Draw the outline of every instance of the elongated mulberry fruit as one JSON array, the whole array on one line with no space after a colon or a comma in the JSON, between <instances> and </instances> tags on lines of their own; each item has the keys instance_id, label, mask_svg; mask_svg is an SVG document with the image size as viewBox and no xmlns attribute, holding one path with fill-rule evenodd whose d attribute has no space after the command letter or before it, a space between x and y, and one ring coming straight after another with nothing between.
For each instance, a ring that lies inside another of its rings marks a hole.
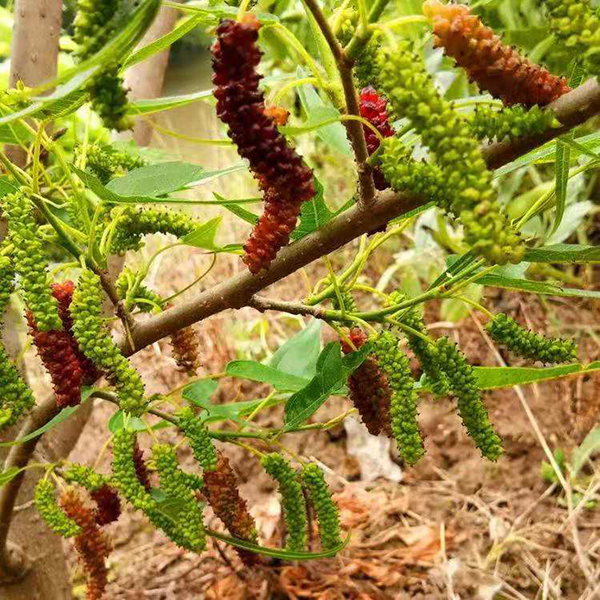
<instances>
[{"instance_id":1,"label":"elongated mulberry fruit","mask_svg":"<svg viewBox=\"0 0 600 600\"><path fill-rule=\"evenodd\" d=\"M71 312L73 319L73 333L82 351L108 378L116 387L120 408L136 416L142 415L147 404L144 398L144 385L138 373L121 353L114 343L105 325L102 315L102 289L99 276L86 268L82 273L74 293L71 308Z\"/></svg>"},{"instance_id":2,"label":"elongated mulberry fruit","mask_svg":"<svg viewBox=\"0 0 600 600\"><path fill-rule=\"evenodd\" d=\"M471 131L476 138L501 141L506 138L511 140L516 138L536 135L548 130L558 123L553 113L549 110L545 111L536 106L528 110L520 105L498 111L488 106L478 106L469 119L469 124Z\"/></svg>"},{"instance_id":3,"label":"elongated mulberry fruit","mask_svg":"<svg viewBox=\"0 0 600 600\"><path fill-rule=\"evenodd\" d=\"M286 548L292 551L304 551L307 543L307 518L306 505L301 483L297 473L281 455L276 453L271 453L264 457L261 462L267 473L273 477L278 483L278 487L282 500L282 505L287 531L287 539Z\"/></svg>"},{"instance_id":4,"label":"elongated mulberry fruit","mask_svg":"<svg viewBox=\"0 0 600 600\"><path fill-rule=\"evenodd\" d=\"M440 338L437 343L438 353L440 364L448 379L452 392L456 398L458 411L466 430L482 453L482 455L492 461L496 461L503 452L501 440L495 431L490 421L488 412L482 400L482 395L473 369L457 346L445 338Z\"/></svg>"},{"instance_id":5,"label":"elongated mulberry fruit","mask_svg":"<svg viewBox=\"0 0 600 600\"><path fill-rule=\"evenodd\" d=\"M368 86L363 88L360 94L360 115L375 127L383 137L394 137L395 131L389 122L387 110L387 100L379 95L373 86ZM364 124L363 129L369 155L373 154L380 146L380 140L374 132ZM376 167L373 172L374 183L377 189L381 190L385 189L389 186L380 170Z\"/></svg>"},{"instance_id":6,"label":"elongated mulberry fruit","mask_svg":"<svg viewBox=\"0 0 600 600\"><path fill-rule=\"evenodd\" d=\"M349 397L358 411L363 422L371 435L378 435L384 432L389 432L389 406L391 395L388 379L382 370L375 355L369 355L365 360L352 374L348 379ZM349 337L356 349L361 348L367 341L367 335L359 328L352 328ZM342 343L342 349L347 354L354 350L348 343Z\"/></svg>"},{"instance_id":7,"label":"elongated mulberry fruit","mask_svg":"<svg viewBox=\"0 0 600 600\"><path fill-rule=\"evenodd\" d=\"M157 293L147 288L145 284L137 281L138 277L138 273L126 266L121 272L117 279L116 286L119 297L124 301L126 308L130 309L136 307L142 312L149 312L157 309L162 310L165 305L165 300Z\"/></svg>"},{"instance_id":8,"label":"elongated mulberry fruit","mask_svg":"<svg viewBox=\"0 0 600 600\"><path fill-rule=\"evenodd\" d=\"M206 548L206 539L203 521L202 509L196 498L195 491L188 484L188 477L180 470L175 449L171 446L166 444L155 444L152 451L155 464L160 477L161 488L167 496L178 501L181 505L181 509L178 515L177 524L181 536L187 540L188 546L196 552L200 552Z\"/></svg>"},{"instance_id":9,"label":"elongated mulberry fruit","mask_svg":"<svg viewBox=\"0 0 600 600\"><path fill-rule=\"evenodd\" d=\"M309 463L304 468L302 475L304 484L315 511L319 527L319 532L321 543L323 550L330 550L340 545L341 541L339 510L332 497L331 491L325 480L323 471L314 463Z\"/></svg>"},{"instance_id":10,"label":"elongated mulberry fruit","mask_svg":"<svg viewBox=\"0 0 600 600\"><path fill-rule=\"evenodd\" d=\"M256 273L268 267L280 248L288 243L290 234L295 228L301 205L313 197L315 190L312 172L278 130L273 118L267 114L263 95L258 86L261 77L256 70L262 56L257 44L260 24L254 15L248 13L241 22L222 20L217 29L217 39L212 49L215 91L218 117L228 125L228 134L238 148L238 153L250 162L250 168L264 193L265 210L244 247L245 251L244 261L252 273Z\"/></svg>"},{"instance_id":11,"label":"elongated mulberry fruit","mask_svg":"<svg viewBox=\"0 0 600 600\"><path fill-rule=\"evenodd\" d=\"M190 376L196 375L198 369L201 365L200 352L200 340L198 332L194 326L187 326L170 335L170 340L173 356L180 371Z\"/></svg>"},{"instance_id":12,"label":"elongated mulberry fruit","mask_svg":"<svg viewBox=\"0 0 600 600\"><path fill-rule=\"evenodd\" d=\"M536 105L545 106L571 90L564 77L556 77L548 71L524 58L513 48L503 44L499 36L495 35L492 29L486 27L476 15L472 14L469 7L461 4L443 4L438 0L426 0L423 5L423 13L432 21L436 46L444 48L446 54L454 58L459 66L465 69L471 81L477 84L480 89L488 92L508 106L519 104L530 107Z\"/></svg>"},{"instance_id":13,"label":"elongated mulberry fruit","mask_svg":"<svg viewBox=\"0 0 600 600\"><path fill-rule=\"evenodd\" d=\"M331 296L332 307L333 305L334 310L340 311L344 311L345 313L352 312L357 312L357 307L356 302L352 294L349 290L345 289L340 289L340 295L339 299L336 293Z\"/></svg>"},{"instance_id":14,"label":"elongated mulberry fruit","mask_svg":"<svg viewBox=\"0 0 600 600\"><path fill-rule=\"evenodd\" d=\"M147 165L148 161L142 157L131 154L129 152L116 150L113 146L106 144L95 143L87 147L86 154L86 168L92 172L104 185L118 175L124 174L129 171L140 168ZM80 156L83 150L83 146L77 146L75 149L76 156Z\"/></svg>"},{"instance_id":15,"label":"elongated mulberry fruit","mask_svg":"<svg viewBox=\"0 0 600 600\"><path fill-rule=\"evenodd\" d=\"M109 540L101 530L96 522L93 512L86 507L81 499L73 489L68 489L61 495L60 504L66 515L78 525L81 531L75 538L75 547L88 579L87 584L87 600L100 600L104 595L108 581L108 571L105 560L110 554L112 548Z\"/></svg>"},{"instance_id":16,"label":"elongated mulberry fruit","mask_svg":"<svg viewBox=\"0 0 600 600\"><path fill-rule=\"evenodd\" d=\"M42 332L53 330L57 331L62 329L62 323L59 314L57 301L52 295L47 272L47 262L42 241L38 233L38 228L33 215L33 205L23 189L4 197L2 206L9 218L9 238L15 247L13 258L16 271L21 279L21 288L24 294L27 306L32 311L36 326Z\"/></svg>"},{"instance_id":17,"label":"elongated mulberry fruit","mask_svg":"<svg viewBox=\"0 0 600 600\"><path fill-rule=\"evenodd\" d=\"M147 465L144 459L144 451L140 447L136 437L133 449L133 459L136 475L139 482L144 488L146 491L150 492L152 488Z\"/></svg>"},{"instance_id":18,"label":"elongated mulberry fruit","mask_svg":"<svg viewBox=\"0 0 600 600\"><path fill-rule=\"evenodd\" d=\"M255 543L258 537L254 520L248 511L246 502L239 494L237 477L230 466L228 458L219 452L216 469L204 472L204 485L203 492L215 514L222 522L233 537ZM246 566L252 566L261 561L257 554L236 547L238 554Z\"/></svg>"},{"instance_id":19,"label":"elongated mulberry fruit","mask_svg":"<svg viewBox=\"0 0 600 600\"><path fill-rule=\"evenodd\" d=\"M418 422L418 396L414 388L414 382L407 357L398 346L398 341L392 333L385 330L371 340L373 351L381 368L388 380L391 393L389 412L390 410L391 431L403 459L412 466L425 454L423 441Z\"/></svg>"},{"instance_id":20,"label":"elongated mulberry fruit","mask_svg":"<svg viewBox=\"0 0 600 600\"><path fill-rule=\"evenodd\" d=\"M517 263L521 261L525 248L522 239L511 226L495 196L491 175L482 156L478 143L470 134L466 120L454 110L451 104L440 96L425 68L422 58L414 52L408 42L400 42L394 50L383 51L377 56L381 71L380 84L390 103L398 111L404 114L419 132L423 142L433 154L443 176L443 192L448 198L442 204L457 216L465 227L465 239L475 252L494 264ZM383 148L384 156L390 148ZM387 180L393 185L392 179Z\"/></svg>"},{"instance_id":21,"label":"elongated mulberry fruit","mask_svg":"<svg viewBox=\"0 0 600 600\"><path fill-rule=\"evenodd\" d=\"M40 479L37 484L34 495L34 500L36 508L43 519L50 529L62 537L69 538L76 536L81 532L80 526L59 507L55 494L55 489L53 484L49 481L45 479Z\"/></svg>"},{"instance_id":22,"label":"elongated mulberry fruit","mask_svg":"<svg viewBox=\"0 0 600 600\"><path fill-rule=\"evenodd\" d=\"M486 328L492 338L497 342L504 345L518 356L547 363L557 363L572 362L577 360L577 344L572 340L567 340L560 338L549 338L522 327L513 319L500 312L488 323Z\"/></svg>"},{"instance_id":23,"label":"elongated mulberry fruit","mask_svg":"<svg viewBox=\"0 0 600 600\"><path fill-rule=\"evenodd\" d=\"M187 439L196 460L201 466L204 471L212 471L216 470L219 463L219 456L210 437L206 428L199 417L194 414L193 410L189 407L185 407L176 413L179 429L183 432Z\"/></svg>"}]
</instances>

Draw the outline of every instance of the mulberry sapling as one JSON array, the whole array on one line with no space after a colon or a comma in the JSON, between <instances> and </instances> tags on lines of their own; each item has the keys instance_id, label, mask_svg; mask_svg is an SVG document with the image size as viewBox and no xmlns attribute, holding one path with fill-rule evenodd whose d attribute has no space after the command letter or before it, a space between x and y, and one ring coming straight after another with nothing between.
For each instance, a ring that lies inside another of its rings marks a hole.
<instances>
[{"instance_id":1,"label":"mulberry sapling","mask_svg":"<svg viewBox=\"0 0 600 600\"><path fill-rule=\"evenodd\" d=\"M196 460L201 466L204 471L216 471L219 460L218 454L214 446L206 428L199 417L194 414L193 410L189 407L185 407L176 413L179 429L183 432L187 439Z\"/></svg>"},{"instance_id":2,"label":"mulberry sapling","mask_svg":"<svg viewBox=\"0 0 600 600\"><path fill-rule=\"evenodd\" d=\"M493 340L506 346L509 350L522 357L547 363L556 363L573 362L577 360L577 344L572 340L567 340L560 338L549 338L521 327L515 320L500 312L488 323L486 328Z\"/></svg>"},{"instance_id":3,"label":"mulberry sapling","mask_svg":"<svg viewBox=\"0 0 600 600\"><path fill-rule=\"evenodd\" d=\"M144 398L144 386L139 375L115 345L106 327L102 317L102 289L99 277L90 270L85 269L81 274L78 285L73 295L71 311L74 320L73 325L73 333L80 347L86 356L101 370L116 387L120 408L135 416L139 416L144 412L146 405Z\"/></svg>"},{"instance_id":4,"label":"mulberry sapling","mask_svg":"<svg viewBox=\"0 0 600 600\"><path fill-rule=\"evenodd\" d=\"M443 47L446 54L456 60L457 65L465 69L471 81L477 84L482 91L487 91L507 105L521 104L528 107L536 105L544 106L552 102L570 90L564 77L556 77L548 71L524 58L513 48L503 44L500 38L475 15L471 13L470 7L460 4L443 4L438 0L426 0L423 5L423 13L432 21L436 47Z\"/></svg>"},{"instance_id":5,"label":"mulberry sapling","mask_svg":"<svg viewBox=\"0 0 600 600\"><path fill-rule=\"evenodd\" d=\"M177 524L181 536L187 540L189 548L199 553L206 548L206 540L201 507L196 498L195 492L188 484L188 478L179 468L176 452L172 446L164 444L155 444L153 448L153 458L160 477L161 488L167 496L180 502L182 507L178 515Z\"/></svg>"},{"instance_id":6,"label":"mulberry sapling","mask_svg":"<svg viewBox=\"0 0 600 600\"><path fill-rule=\"evenodd\" d=\"M287 538L286 549L293 551L304 551L307 543L307 516L305 500L298 474L280 454L272 453L264 457L261 462L267 473L278 482L278 487L282 500L282 507L287 530Z\"/></svg>"},{"instance_id":7,"label":"mulberry sapling","mask_svg":"<svg viewBox=\"0 0 600 600\"><path fill-rule=\"evenodd\" d=\"M414 388L414 382L407 357L398 346L398 341L392 333L385 331L371 339L373 351L381 368L388 380L391 392L390 405L390 412L391 432L396 442L401 456L407 463L414 465L425 453L422 436L419 428L417 407L418 401L418 396Z\"/></svg>"},{"instance_id":8,"label":"mulberry sapling","mask_svg":"<svg viewBox=\"0 0 600 600\"><path fill-rule=\"evenodd\" d=\"M70 538L80 534L81 530L79 526L74 520L67 516L59 506L55 494L55 489L52 483L45 479L40 479L37 484L34 495L34 500L36 508L42 518L51 530L63 537Z\"/></svg>"},{"instance_id":9,"label":"mulberry sapling","mask_svg":"<svg viewBox=\"0 0 600 600\"><path fill-rule=\"evenodd\" d=\"M252 171L264 193L265 210L244 247L245 251L244 261L252 273L256 273L268 267L280 248L288 243L290 234L295 228L302 204L314 196L315 190L312 172L278 130L275 121L267 114L263 95L258 86L261 77L256 70L262 56L257 44L260 24L254 15L246 14L241 22L225 19L217 27L217 39L213 47L213 80L219 118L228 125L228 135L236 145L240 156L248 160Z\"/></svg>"},{"instance_id":10,"label":"mulberry sapling","mask_svg":"<svg viewBox=\"0 0 600 600\"><path fill-rule=\"evenodd\" d=\"M44 332L53 330L58 331L62 329L62 324L59 314L57 301L52 294L48 279L47 264L43 244L38 234L38 229L33 214L33 205L22 188L20 191L4 196L3 207L9 219L9 239L15 247L13 258L16 271L21 279L21 286L27 306L32 312L35 323L39 331Z\"/></svg>"},{"instance_id":11,"label":"mulberry sapling","mask_svg":"<svg viewBox=\"0 0 600 600\"><path fill-rule=\"evenodd\" d=\"M521 261L525 249L521 238L511 227L496 198L492 183L492 176L485 163L477 142L470 134L467 123L437 91L421 57L412 51L409 42L401 42L392 52L388 51L379 53L378 62L381 72L381 86L391 105L406 116L421 135L422 141L431 150L442 173L444 184L442 189L449 201L442 204L459 217L465 228L465 240L478 253L494 264L517 263ZM384 155L390 148L383 148Z\"/></svg>"},{"instance_id":12,"label":"mulberry sapling","mask_svg":"<svg viewBox=\"0 0 600 600\"><path fill-rule=\"evenodd\" d=\"M339 510L332 497L331 491L325 480L324 474L320 468L314 463L309 463L304 467L302 475L304 485L307 491L315 512L318 522L320 539L323 550L331 550L341 544Z\"/></svg>"},{"instance_id":13,"label":"mulberry sapling","mask_svg":"<svg viewBox=\"0 0 600 600\"><path fill-rule=\"evenodd\" d=\"M447 375L452 392L456 397L459 414L468 433L473 439L483 456L493 461L497 460L503 452L501 440L495 431L489 419L488 412L482 400L482 395L473 369L457 346L445 338L440 338L437 343L440 366Z\"/></svg>"},{"instance_id":14,"label":"mulberry sapling","mask_svg":"<svg viewBox=\"0 0 600 600\"><path fill-rule=\"evenodd\" d=\"M383 432L388 433L389 429L389 407L391 392L387 377L383 372L375 355L371 354L365 360L352 374L348 379L349 397L358 411L361 418L371 435L378 435ZM367 335L359 328L353 328L349 334L349 339L357 350L367 342ZM354 350L351 345L343 341L342 348L346 355Z\"/></svg>"}]
</instances>

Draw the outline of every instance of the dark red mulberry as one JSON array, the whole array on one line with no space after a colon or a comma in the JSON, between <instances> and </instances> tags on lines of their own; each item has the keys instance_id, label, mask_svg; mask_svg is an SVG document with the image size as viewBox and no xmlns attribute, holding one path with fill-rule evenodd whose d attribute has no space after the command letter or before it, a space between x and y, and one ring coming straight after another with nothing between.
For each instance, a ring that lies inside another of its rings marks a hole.
<instances>
[{"instance_id":1,"label":"dark red mulberry","mask_svg":"<svg viewBox=\"0 0 600 600\"><path fill-rule=\"evenodd\" d=\"M232 536L253 543L257 543L257 533L254 520L248 511L246 502L239 494L237 478L230 465L228 458L219 452L217 466L214 471L205 471L203 475L204 483L203 493L214 512L226 527ZM246 566L254 565L261 560L258 555L243 549L236 549L240 557Z\"/></svg>"},{"instance_id":2,"label":"dark red mulberry","mask_svg":"<svg viewBox=\"0 0 600 600\"><path fill-rule=\"evenodd\" d=\"M98 373L91 363L80 351L71 331L72 323L69 309L74 288L73 282L67 282L63 284L53 284L52 294L59 302L59 314L64 328L59 331L40 331L37 327L32 312L27 310L27 318L31 335L40 357L53 382L57 407L75 406L80 403L82 386L97 379Z\"/></svg>"},{"instance_id":3,"label":"dark red mulberry","mask_svg":"<svg viewBox=\"0 0 600 600\"><path fill-rule=\"evenodd\" d=\"M444 48L446 54L454 58L459 66L465 69L471 81L477 84L481 90L490 92L493 96L502 100L505 105L521 104L530 107L535 105L544 106L570 91L565 78L552 75L549 71L523 57L513 48L503 44L499 36L495 34L491 28L485 26L477 16L471 13L469 7L461 4L443 4L436 0L427 0L423 5L423 13L432 21L436 46Z\"/></svg>"},{"instance_id":4,"label":"dark red mulberry","mask_svg":"<svg viewBox=\"0 0 600 600\"><path fill-rule=\"evenodd\" d=\"M136 439L133 451L133 459L135 466L135 470L139 481L145 489L149 492L152 488L146 463L144 459L144 451L140 448Z\"/></svg>"},{"instance_id":5,"label":"dark red mulberry","mask_svg":"<svg viewBox=\"0 0 600 600\"><path fill-rule=\"evenodd\" d=\"M68 489L63 494L60 501L61 506L67 516L80 526L81 532L75 539L75 547L88 578L87 600L100 600L104 595L108 579L108 572L105 561L111 550L111 544L102 532L96 522L93 512L87 508L74 490Z\"/></svg>"},{"instance_id":6,"label":"dark red mulberry","mask_svg":"<svg viewBox=\"0 0 600 600\"><path fill-rule=\"evenodd\" d=\"M360 115L367 120L385 137L392 137L396 132L389 122L389 117L387 111L387 100L379 95L375 89L371 86L367 86L361 91L360 98ZM380 140L374 132L368 127L363 125L366 143L369 154L374 152L380 147ZM380 169L376 168L373 172L374 182L377 189L382 190L389 187Z\"/></svg>"},{"instance_id":7,"label":"dark red mulberry","mask_svg":"<svg viewBox=\"0 0 600 600\"><path fill-rule=\"evenodd\" d=\"M383 432L389 435L390 427L389 409L391 394L387 377L380 368L377 359L374 355L370 355L354 373L348 379L349 396L368 430L371 435L378 435ZM367 341L367 335L359 328L353 328L350 332L349 338L357 349L363 346ZM342 349L347 354L353 350L349 344L342 342Z\"/></svg>"},{"instance_id":8,"label":"dark red mulberry","mask_svg":"<svg viewBox=\"0 0 600 600\"><path fill-rule=\"evenodd\" d=\"M265 195L266 208L245 247L244 261L253 274L267 268L279 249L289 241L289 235L295 227L302 203L311 199L315 195L315 190L312 172L278 130L276 122L265 105L264 96L258 87L261 76L255 70L262 56L257 44L260 22L252 15L248 13L240 23L229 19L221 21L217 29L217 39L212 49L215 91L218 117L229 126L228 135L235 143L241 156L249 161L251 169Z\"/></svg>"},{"instance_id":9,"label":"dark red mulberry","mask_svg":"<svg viewBox=\"0 0 600 600\"><path fill-rule=\"evenodd\" d=\"M90 492L91 498L95 501L96 505L95 518L96 522L99 526L103 526L109 524L118 520L121 512L121 506L119 497L115 489L106 483L97 489Z\"/></svg>"}]
</instances>

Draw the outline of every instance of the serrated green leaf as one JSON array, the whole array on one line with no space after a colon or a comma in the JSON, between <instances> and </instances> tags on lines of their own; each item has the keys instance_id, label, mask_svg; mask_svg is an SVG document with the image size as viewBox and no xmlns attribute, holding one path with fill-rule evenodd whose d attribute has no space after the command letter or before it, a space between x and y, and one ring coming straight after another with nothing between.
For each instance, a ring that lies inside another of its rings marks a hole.
<instances>
[{"instance_id":1,"label":"serrated green leaf","mask_svg":"<svg viewBox=\"0 0 600 600\"><path fill-rule=\"evenodd\" d=\"M324 197L324 190L323 186L319 180L315 178L314 181L316 192L314 197L309 201L304 203L301 208L300 222L297 228L292 234L292 240L298 240L302 238L323 226L333 219L335 215L329 208L325 202Z\"/></svg>"},{"instance_id":2,"label":"serrated green leaf","mask_svg":"<svg viewBox=\"0 0 600 600\"><path fill-rule=\"evenodd\" d=\"M550 235L556 232L562 221L565 211L567 196L567 189L569 178L569 173L571 150L569 146L564 142L562 138L558 138L556 145L555 174L555 216L553 226Z\"/></svg>"},{"instance_id":3,"label":"serrated green leaf","mask_svg":"<svg viewBox=\"0 0 600 600\"><path fill-rule=\"evenodd\" d=\"M239 360L228 363L225 371L228 376L246 379L253 381L271 384L277 391L296 391L302 388L308 384L309 380L305 378L289 374L264 364L255 361L245 360Z\"/></svg>"},{"instance_id":4,"label":"serrated green leaf","mask_svg":"<svg viewBox=\"0 0 600 600\"><path fill-rule=\"evenodd\" d=\"M192 383L186 386L181 395L188 400L194 403L202 402L203 403L210 402L211 398L218 388L218 381L211 379L204 379Z\"/></svg>"},{"instance_id":5,"label":"serrated green leaf","mask_svg":"<svg viewBox=\"0 0 600 600\"><path fill-rule=\"evenodd\" d=\"M128 104L127 110L130 114L137 115L148 115L160 112L174 109L192 104L196 102L208 100L213 97L213 90L204 90L198 92L182 95L163 97L155 99L136 100Z\"/></svg>"}]
</instances>

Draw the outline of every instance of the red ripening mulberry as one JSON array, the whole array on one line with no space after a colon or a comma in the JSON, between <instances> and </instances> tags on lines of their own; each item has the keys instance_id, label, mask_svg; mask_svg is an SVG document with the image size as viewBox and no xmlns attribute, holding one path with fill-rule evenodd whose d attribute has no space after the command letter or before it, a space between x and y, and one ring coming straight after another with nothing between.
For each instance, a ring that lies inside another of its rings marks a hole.
<instances>
[{"instance_id":1,"label":"red ripening mulberry","mask_svg":"<svg viewBox=\"0 0 600 600\"><path fill-rule=\"evenodd\" d=\"M257 543L257 534L254 520L248 510L246 502L239 494L237 478L230 465L227 457L218 451L218 460L216 470L203 472L204 487L202 491L213 511L226 527L232 536L253 543ZM251 566L261 562L258 555L243 549L235 548L241 559L246 566Z\"/></svg>"},{"instance_id":2,"label":"red ripening mulberry","mask_svg":"<svg viewBox=\"0 0 600 600\"><path fill-rule=\"evenodd\" d=\"M152 488L146 463L144 460L144 451L140 448L136 438L133 453L133 460L135 464L135 469L138 479L145 489L150 492Z\"/></svg>"},{"instance_id":3,"label":"red ripening mulberry","mask_svg":"<svg viewBox=\"0 0 600 600\"><path fill-rule=\"evenodd\" d=\"M172 348L172 353L179 370L191 376L196 375L197 369L201 366L200 357L200 340L197 330L192 326L188 326L177 331L170 336L170 340ZM170 304L167 309L172 308Z\"/></svg>"},{"instance_id":4,"label":"red ripening mulberry","mask_svg":"<svg viewBox=\"0 0 600 600\"><path fill-rule=\"evenodd\" d=\"M371 435L378 435L383 432L389 435L390 427L389 407L391 394L386 375L381 371L376 357L370 355L354 373L348 379L349 396L368 430ZM359 328L354 328L350 332L349 337L357 350L367 342L367 335ZM346 342L342 342L342 348L345 354L352 352L353 348Z\"/></svg>"},{"instance_id":5,"label":"red ripening mulberry","mask_svg":"<svg viewBox=\"0 0 600 600\"><path fill-rule=\"evenodd\" d=\"M26 315L32 337L40 358L51 377L55 392L56 405L60 408L79 405L81 398L81 388L86 383L90 383L99 377L97 371L86 357L80 352L76 341L71 333L72 322L69 309L75 284L69 281L62 284L56 284L52 286L54 297L59 301L59 312L64 330L43 332L38 330L32 313L29 309Z\"/></svg>"},{"instance_id":6,"label":"red ripening mulberry","mask_svg":"<svg viewBox=\"0 0 600 600\"><path fill-rule=\"evenodd\" d=\"M360 98L360 115L371 123L379 132L384 137L392 137L396 132L389 122L387 110L387 100L379 95L375 89L371 86L367 86L361 91ZM365 138L369 155L373 154L379 147L381 142L373 130L363 124ZM379 167L373 170L374 183L377 189L382 190L389 187Z\"/></svg>"},{"instance_id":7,"label":"red ripening mulberry","mask_svg":"<svg viewBox=\"0 0 600 600\"><path fill-rule=\"evenodd\" d=\"M108 573L105 560L110 554L111 546L109 541L102 532L96 522L93 512L86 507L74 489L69 489L61 495L60 504L66 515L80 526L81 532L75 539L75 547L88 579L87 600L100 600L104 595L107 583L107 577Z\"/></svg>"},{"instance_id":8,"label":"red ripening mulberry","mask_svg":"<svg viewBox=\"0 0 600 600\"><path fill-rule=\"evenodd\" d=\"M264 192L265 212L257 224L244 248L245 252L244 261L253 274L267 268L279 249L288 243L289 236L295 227L302 203L311 199L316 194L312 172L278 130L276 121L265 105L264 96L258 87L261 77L256 70L262 56L257 44L260 24L254 15L246 14L241 22L228 19L222 20L217 29L217 39L213 47L213 77L218 117L229 126L228 135L236 145L241 156L249 161L251 169L261 188Z\"/></svg>"},{"instance_id":9,"label":"red ripening mulberry","mask_svg":"<svg viewBox=\"0 0 600 600\"><path fill-rule=\"evenodd\" d=\"M445 53L454 58L459 66L465 69L471 81L477 84L480 89L489 92L508 106L519 104L530 107L535 105L544 106L552 102L570 90L565 78L552 75L549 71L523 57L513 48L503 44L500 38L475 15L471 13L469 7L461 4L443 4L437 0L427 0L423 5L423 13L432 21L436 47L444 47Z\"/></svg>"},{"instance_id":10,"label":"red ripening mulberry","mask_svg":"<svg viewBox=\"0 0 600 600\"><path fill-rule=\"evenodd\" d=\"M121 513L121 506L119 497L115 489L106 483L97 489L90 492L90 495L96 504L95 519L97 525L102 526L109 524L118 520Z\"/></svg>"}]
</instances>

